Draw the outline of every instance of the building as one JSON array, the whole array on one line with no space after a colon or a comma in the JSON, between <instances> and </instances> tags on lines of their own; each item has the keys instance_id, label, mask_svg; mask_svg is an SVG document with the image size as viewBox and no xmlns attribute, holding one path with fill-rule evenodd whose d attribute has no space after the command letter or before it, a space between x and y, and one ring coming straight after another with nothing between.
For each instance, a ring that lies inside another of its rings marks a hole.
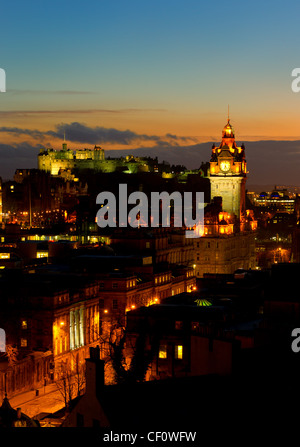
<instances>
[{"instance_id":1,"label":"building","mask_svg":"<svg viewBox=\"0 0 300 447\"><path fill-rule=\"evenodd\" d=\"M33 270L28 272L24 271L7 270L1 277L1 295L2 311L0 317L0 326L6 331L6 343L16 350L17 360L7 373L7 393L11 396L26 390L43 386L45 381L49 383L60 378L66 370L72 373L83 364L87 349L100 339L101 316L99 308L99 285L95 280L78 275L55 273L45 274L37 273ZM0 386L3 391L4 375L4 374L0 374Z\"/></svg>"},{"instance_id":2,"label":"building","mask_svg":"<svg viewBox=\"0 0 300 447\"><path fill-rule=\"evenodd\" d=\"M245 191L247 168L245 156L245 146L237 147L235 140L235 133L228 117L228 121L222 132L222 141L219 147L213 145L212 150L212 154L210 162L210 174L209 174L211 186L211 200L217 196L221 196L223 203L223 210L230 214L234 214L240 221L246 212L245 199Z\"/></svg>"},{"instance_id":3,"label":"building","mask_svg":"<svg viewBox=\"0 0 300 447\"><path fill-rule=\"evenodd\" d=\"M152 228L150 229L127 230L125 234L123 230L114 232L111 237L111 246L117 245L124 252L139 253L144 253L149 256L151 256L154 264L159 264L161 263L178 265L193 266L194 253L193 238L186 238L185 231L178 228Z\"/></svg>"},{"instance_id":4,"label":"building","mask_svg":"<svg viewBox=\"0 0 300 447\"><path fill-rule=\"evenodd\" d=\"M254 269L256 266L255 239L252 231L240 233L229 232L227 233L219 231L223 229L222 220L214 224L206 226L208 227L213 226L215 231L206 235L200 239L195 239L195 271L196 277L202 277L206 274L232 273L238 269ZM226 223L225 230L230 225Z\"/></svg>"},{"instance_id":5,"label":"building","mask_svg":"<svg viewBox=\"0 0 300 447\"><path fill-rule=\"evenodd\" d=\"M142 307L127 313L127 335L126 340L127 354L129 358L139 355L136 347L144 340L144 358L151 358L146 374L146 380L153 380L180 377L197 376L210 374L229 375L233 373L233 366L234 360L239 351L240 342L234 339L233 332L223 331L228 317L228 310L223 306L214 306L211 302L202 300L197 293L187 294L183 293L150 308ZM182 300L179 304L174 300L182 296Z\"/></svg>"},{"instance_id":6,"label":"building","mask_svg":"<svg viewBox=\"0 0 300 447\"><path fill-rule=\"evenodd\" d=\"M0 408L0 429L6 428L19 427L39 427L39 422L29 417L21 411L21 407L16 409L12 408L8 399L6 395Z\"/></svg>"},{"instance_id":7,"label":"building","mask_svg":"<svg viewBox=\"0 0 300 447\"><path fill-rule=\"evenodd\" d=\"M281 189L277 189L276 187L270 192L266 192L264 191L259 194L253 194L252 203L259 208L263 208L269 211L274 212L293 213L295 206L295 197L292 196L295 194L289 194L287 188Z\"/></svg>"},{"instance_id":8,"label":"building","mask_svg":"<svg viewBox=\"0 0 300 447\"><path fill-rule=\"evenodd\" d=\"M222 141L219 147L213 146L210 164L211 203L205 207L204 228L202 237L194 239L195 273L198 278L206 274L232 273L239 268L247 269L256 267L255 238L255 232L257 224L252 210L246 210L246 199L245 190L247 169L244 146L238 147L235 142L235 134L229 119L222 133Z\"/></svg>"},{"instance_id":9,"label":"building","mask_svg":"<svg viewBox=\"0 0 300 447\"><path fill-rule=\"evenodd\" d=\"M54 176L70 177L71 173L75 170L81 170L90 169L96 172L110 173L118 171L127 173L150 172L159 172L159 164L157 159L152 159L148 157L137 157L130 155L118 158L105 158L104 148L95 145L93 149L82 149L72 150L67 147L65 140L60 151L52 148L41 150L38 156L38 169L49 173Z\"/></svg>"}]
</instances>

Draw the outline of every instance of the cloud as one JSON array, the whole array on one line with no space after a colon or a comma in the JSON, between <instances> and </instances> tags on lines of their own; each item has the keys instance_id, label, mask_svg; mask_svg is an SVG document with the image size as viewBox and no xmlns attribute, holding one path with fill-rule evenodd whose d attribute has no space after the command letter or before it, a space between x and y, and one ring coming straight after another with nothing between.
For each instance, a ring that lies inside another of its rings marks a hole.
<instances>
[{"instance_id":1,"label":"cloud","mask_svg":"<svg viewBox=\"0 0 300 447\"><path fill-rule=\"evenodd\" d=\"M37 168L37 156L41 147L43 147L40 144L32 145L26 142L15 144L0 144L0 157L1 161L0 168L0 175L3 180L12 179L15 172L18 168L22 169L22 168L26 169Z\"/></svg>"},{"instance_id":2,"label":"cloud","mask_svg":"<svg viewBox=\"0 0 300 447\"><path fill-rule=\"evenodd\" d=\"M56 131L48 131L47 136L53 136L57 138L62 138L65 131L66 137L69 141L92 144L101 144L106 143L127 145L138 139L145 141L156 141L160 138L156 136L139 135L130 130L120 130L113 128L107 128L98 126L94 127L90 127L84 124L75 122L68 124L63 123L56 126Z\"/></svg>"},{"instance_id":3,"label":"cloud","mask_svg":"<svg viewBox=\"0 0 300 447\"><path fill-rule=\"evenodd\" d=\"M0 132L12 134L18 136L22 135L26 135L30 136L34 138L44 139L45 137L45 133L38 130L26 129L24 129L16 127L11 127L3 126L0 128Z\"/></svg>"},{"instance_id":4,"label":"cloud","mask_svg":"<svg viewBox=\"0 0 300 447\"><path fill-rule=\"evenodd\" d=\"M60 95L89 95L93 94L94 95L98 93L99 92L87 91L66 90L40 90L20 89L10 89L6 91L8 92L6 93L17 94L27 94L34 95L38 94L39 95L43 94Z\"/></svg>"},{"instance_id":5,"label":"cloud","mask_svg":"<svg viewBox=\"0 0 300 447\"><path fill-rule=\"evenodd\" d=\"M136 142L143 143L142 142L159 144L163 146L178 145L191 141L195 141L195 139L187 137L181 137L171 134L167 134L163 136L140 134L130 130L120 130L113 128L107 128L99 126L91 127L79 122L73 122L68 124L62 123L56 125L55 130L41 131L34 129L25 129L16 127L0 126L0 132L18 136L22 135L26 135L34 139L38 139L43 141L46 137L51 137L59 139L63 139L65 134L68 141L84 144L113 144L128 145Z\"/></svg>"},{"instance_id":6,"label":"cloud","mask_svg":"<svg viewBox=\"0 0 300 447\"><path fill-rule=\"evenodd\" d=\"M19 117L41 115L67 115L92 114L124 114L139 113L160 112L158 113L166 112L166 109L148 109L129 108L125 109L71 109L39 110L10 110L0 111L0 116L7 117Z\"/></svg>"}]
</instances>

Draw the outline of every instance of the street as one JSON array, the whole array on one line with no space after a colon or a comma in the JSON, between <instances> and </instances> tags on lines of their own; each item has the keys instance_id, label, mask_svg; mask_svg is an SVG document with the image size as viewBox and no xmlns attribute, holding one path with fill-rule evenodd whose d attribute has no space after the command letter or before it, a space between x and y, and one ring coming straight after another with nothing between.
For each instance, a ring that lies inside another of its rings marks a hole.
<instances>
[{"instance_id":1,"label":"street","mask_svg":"<svg viewBox=\"0 0 300 447\"><path fill-rule=\"evenodd\" d=\"M56 383L53 383L39 389L39 396L36 396L36 390L33 390L22 393L13 397L9 398L9 402L14 409L21 408L21 411L31 418L35 418L41 413L45 413L45 415L48 413L53 413L61 409L65 406L62 394L60 392L57 388Z\"/></svg>"}]
</instances>

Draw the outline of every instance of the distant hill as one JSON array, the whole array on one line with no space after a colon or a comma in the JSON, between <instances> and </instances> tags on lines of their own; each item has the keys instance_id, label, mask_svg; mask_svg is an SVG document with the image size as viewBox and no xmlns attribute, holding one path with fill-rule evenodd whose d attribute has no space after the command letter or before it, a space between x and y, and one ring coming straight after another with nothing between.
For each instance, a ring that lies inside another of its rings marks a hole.
<instances>
[{"instance_id":1,"label":"distant hill","mask_svg":"<svg viewBox=\"0 0 300 447\"><path fill-rule=\"evenodd\" d=\"M276 141L269 140L265 141L249 141L244 142L246 149L246 159L249 172L248 177L248 184L256 185L260 189L259 185L266 185L268 190L273 189L275 185L283 184L290 185L300 185L300 141ZM213 142L208 142L187 146L156 147L150 148L141 148L133 150L111 151L106 151L106 156L115 156L119 156L131 153L135 155L157 157L160 162L165 160L173 164L183 164L189 169L198 169L202 162L210 161L211 149ZM238 145L243 142L237 142Z\"/></svg>"},{"instance_id":2,"label":"distant hill","mask_svg":"<svg viewBox=\"0 0 300 447\"><path fill-rule=\"evenodd\" d=\"M300 186L300 141L245 141L247 163L249 172L247 184L248 190L251 185L256 185L259 190L270 189L265 187L261 189L259 185L268 185L272 188L276 185L296 185ZM186 146L167 146L165 145L148 148L124 149L120 150L105 150L105 157L114 157L125 156L129 154L140 156L158 157L159 162L166 161L173 165L181 164L185 166L189 169L198 169L202 162L210 161L211 149L213 142L207 142ZM27 143L23 143L16 146L11 146L0 143L0 176L5 179L12 178L16 169L21 168L33 168L37 167L37 156L40 145L35 146L31 146ZM240 144L243 142L236 142Z\"/></svg>"},{"instance_id":3,"label":"distant hill","mask_svg":"<svg viewBox=\"0 0 300 447\"><path fill-rule=\"evenodd\" d=\"M115 157L124 156L128 154L132 154L138 156L143 156L158 157L159 162L165 161L175 165L183 165L187 167L187 169L198 169L202 163L210 160L212 143L203 143L190 146L172 146L166 147L140 148L128 150L121 150L105 151L106 157Z\"/></svg>"}]
</instances>

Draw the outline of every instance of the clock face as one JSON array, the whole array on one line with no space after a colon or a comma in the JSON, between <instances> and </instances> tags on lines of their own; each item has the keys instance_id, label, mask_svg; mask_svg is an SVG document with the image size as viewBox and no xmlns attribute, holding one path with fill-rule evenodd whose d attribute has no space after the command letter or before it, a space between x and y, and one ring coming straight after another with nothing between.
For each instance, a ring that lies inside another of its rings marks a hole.
<instances>
[{"instance_id":1,"label":"clock face","mask_svg":"<svg viewBox=\"0 0 300 447\"><path fill-rule=\"evenodd\" d=\"M221 161L220 164L220 169L224 172L228 172L230 169L230 161Z\"/></svg>"}]
</instances>

